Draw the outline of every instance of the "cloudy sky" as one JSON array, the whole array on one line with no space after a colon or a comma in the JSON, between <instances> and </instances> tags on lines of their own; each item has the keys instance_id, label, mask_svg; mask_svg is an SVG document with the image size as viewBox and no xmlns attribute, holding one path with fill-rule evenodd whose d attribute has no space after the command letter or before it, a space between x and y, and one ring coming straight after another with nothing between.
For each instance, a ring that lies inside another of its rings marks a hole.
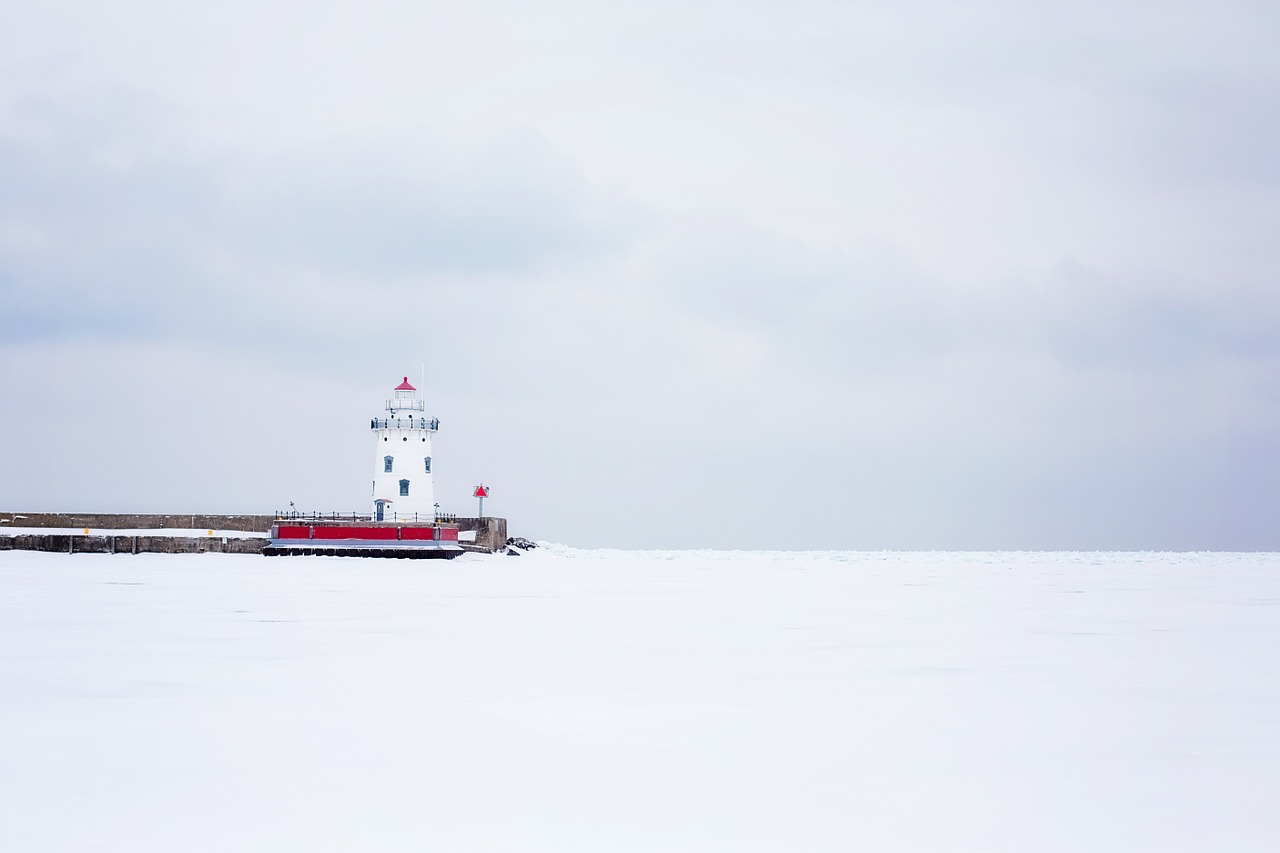
<instances>
[{"instance_id":1,"label":"cloudy sky","mask_svg":"<svg viewBox=\"0 0 1280 853\"><path fill-rule=\"evenodd\" d=\"M438 497L449 510L471 512L470 488L483 479L514 533L584 545L683 547L1272 549L1280 546L1280 242L1280 6L1259 2L790 2L501 3L357 2L93 3L47 0L0 11L0 509L256 512L282 508L365 510L374 455L366 423L402 376L426 374L427 407L443 421L435 449Z\"/></svg>"}]
</instances>

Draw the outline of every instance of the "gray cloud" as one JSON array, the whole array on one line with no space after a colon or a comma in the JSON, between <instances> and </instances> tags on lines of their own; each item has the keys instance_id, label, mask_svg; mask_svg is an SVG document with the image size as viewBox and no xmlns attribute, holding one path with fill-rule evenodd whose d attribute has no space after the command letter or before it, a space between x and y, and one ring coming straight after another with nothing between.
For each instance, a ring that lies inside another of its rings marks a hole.
<instances>
[{"instance_id":1,"label":"gray cloud","mask_svg":"<svg viewBox=\"0 0 1280 853\"><path fill-rule=\"evenodd\" d=\"M286 338L293 320L331 334L367 335L382 315L351 295L398 288L422 295L516 279L552 265L573 266L617 248L634 235L638 222L621 204L593 196L566 168L534 151L489 150L460 161L441 154L423 163L383 157L381 151L345 147L310 151L305 158L201 158L174 145L156 146L164 127L138 127L127 118L138 110L128 95L104 93L120 105L115 121L78 113L79 104L25 110L23 132L0 136L0 183L8 189L0 202L0 294L8 303L0 327L7 341L82 334L137 337L170 335L243 340L274 330Z\"/></svg>"}]
</instances>

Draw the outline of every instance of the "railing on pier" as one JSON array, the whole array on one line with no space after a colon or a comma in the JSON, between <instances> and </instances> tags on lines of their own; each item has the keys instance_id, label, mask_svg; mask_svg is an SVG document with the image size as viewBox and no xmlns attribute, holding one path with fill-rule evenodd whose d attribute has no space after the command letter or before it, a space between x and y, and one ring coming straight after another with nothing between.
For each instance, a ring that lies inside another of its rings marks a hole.
<instances>
[{"instance_id":1,"label":"railing on pier","mask_svg":"<svg viewBox=\"0 0 1280 853\"><path fill-rule=\"evenodd\" d=\"M374 515L369 513L307 512L291 510L282 512L276 510L274 517L276 522L287 521L342 522L353 523L378 521ZM458 516L452 513L440 513L432 514L386 512L381 520L385 522L414 523L430 523L449 524L456 523Z\"/></svg>"}]
</instances>

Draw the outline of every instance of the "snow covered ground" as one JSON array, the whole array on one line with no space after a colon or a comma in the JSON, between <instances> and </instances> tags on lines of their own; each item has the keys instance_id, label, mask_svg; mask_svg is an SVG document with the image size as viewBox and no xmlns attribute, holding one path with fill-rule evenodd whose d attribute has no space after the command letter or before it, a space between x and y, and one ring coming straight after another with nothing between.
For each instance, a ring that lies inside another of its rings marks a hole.
<instances>
[{"instance_id":1,"label":"snow covered ground","mask_svg":"<svg viewBox=\"0 0 1280 853\"><path fill-rule=\"evenodd\" d=\"M43 535L137 536L202 538L207 537L245 538L267 538L268 534L264 532L233 530L220 530L179 528L74 528L32 527L13 527L4 524L0 529L0 536Z\"/></svg>"},{"instance_id":2,"label":"snow covered ground","mask_svg":"<svg viewBox=\"0 0 1280 853\"><path fill-rule=\"evenodd\" d=\"M0 850L12 851L1053 851L1273 851L1280 835L1280 557L1273 554L993 554L597 552L551 547L517 557L468 555L449 562L203 555L71 555L0 551Z\"/></svg>"}]
</instances>

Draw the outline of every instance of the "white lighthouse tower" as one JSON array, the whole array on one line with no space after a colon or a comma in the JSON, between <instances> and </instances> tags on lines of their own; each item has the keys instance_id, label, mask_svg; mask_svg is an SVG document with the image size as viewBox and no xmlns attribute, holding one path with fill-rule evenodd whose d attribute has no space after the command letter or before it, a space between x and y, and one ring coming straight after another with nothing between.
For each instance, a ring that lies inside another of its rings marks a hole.
<instances>
[{"instance_id":1,"label":"white lighthouse tower","mask_svg":"<svg viewBox=\"0 0 1280 853\"><path fill-rule=\"evenodd\" d=\"M406 378L394 389L392 399L386 401L387 418L371 419L371 429L375 437L375 462L373 482L373 515L376 520L432 523L436 518L432 473L432 436L438 429L438 418L426 419L424 402L418 398L417 391Z\"/></svg>"}]
</instances>

